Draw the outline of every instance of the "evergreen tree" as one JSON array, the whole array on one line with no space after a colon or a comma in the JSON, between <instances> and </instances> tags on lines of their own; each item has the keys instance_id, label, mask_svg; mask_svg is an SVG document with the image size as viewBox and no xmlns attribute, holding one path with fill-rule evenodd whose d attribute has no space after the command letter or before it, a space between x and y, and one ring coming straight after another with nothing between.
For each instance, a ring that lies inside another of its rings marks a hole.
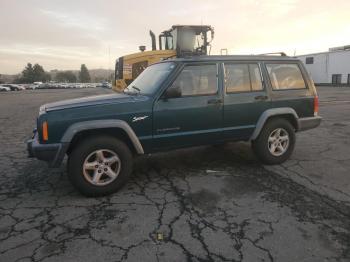
<instances>
[{"instance_id":1,"label":"evergreen tree","mask_svg":"<svg viewBox=\"0 0 350 262\"><path fill-rule=\"evenodd\" d=\"M51 76L47 73L45 71L41 65L37 64L36 63L33 67L31 63L28 63L22 72L21 76L16 80L16 82L23 83L43 82L49 81L51 78Z\"/></svg>"},{"instance_id":2,"label":"evergreen tree","mask_svg":"<svg viewBox=\"0 0 350 262\"><path fill-rule=\"evenodd\" d=\"M45 82L49 80L50 80L51 77L46 73L41 65L37 64L36 63L33 67L33 70L34 82Z\"/></svg>"},{"instance_id":3,"label":"evergreen tree","mask_svg":"<svg viewBox=\"0 0 350 262\"><path fill-rule=\"evenodd\" d=\"M80 69L79 76L80 82L85 83L91 82L91 80L89 72L85 64L82 64L81 67L81 71Z\"/></svg>"},{"instance_id":4,"label":"evergreen tree","mask_svg":"<svg viewBox=\"0 0 350 262\"><path fill-rule=\"evenodd\" d=\"M31 63L27 63L27 64L23 71L22 70L22 75L19 80L20 82L25 83L33 83L34 81L34 74L33 67Z\"/></svg>"}]
</instances>

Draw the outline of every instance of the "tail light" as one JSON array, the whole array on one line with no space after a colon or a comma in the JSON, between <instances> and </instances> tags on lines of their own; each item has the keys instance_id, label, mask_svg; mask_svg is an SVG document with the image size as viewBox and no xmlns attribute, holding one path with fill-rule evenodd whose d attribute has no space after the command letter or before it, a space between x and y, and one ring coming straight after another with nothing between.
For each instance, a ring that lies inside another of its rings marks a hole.
<instances>
[{"instance_id":1,"label":"tail light","mask_svg":"<svg viewBox=\"0 0 350 262\"><path fill-rule=\"evenodd\" d=\"M48 124L46 120L44 123L43 121L42 128L42 138L44 142L45 140L45 143L48 139Z\"/></svg>"},{"instance_id":2,"label":"tail light","mask_svg":"<svg viewBox=\"0 0 350 262\"><path fill-rule=\"evenodd\" d=\"M317 116L319 111L319 101L318 96L315 96L314 99L314 116Z\"/></svg>"}]
</instances>

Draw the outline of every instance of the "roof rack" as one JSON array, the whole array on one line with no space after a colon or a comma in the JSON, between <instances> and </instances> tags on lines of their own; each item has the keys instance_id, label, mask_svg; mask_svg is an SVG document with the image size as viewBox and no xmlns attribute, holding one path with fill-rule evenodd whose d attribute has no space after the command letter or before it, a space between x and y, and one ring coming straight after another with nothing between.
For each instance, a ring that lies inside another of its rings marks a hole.
<instances>
[{"instance_id":1,"label":"roof rack","mask_svg":"<svg viewBox=\"0 0 350 262\"><path fill-rule=\"evenodd\" d=\"M274 55L287 56L286 53L282 52L271 52L273 53L269 53L259 54L260 55Z\"/></svg>"}]
</instances>

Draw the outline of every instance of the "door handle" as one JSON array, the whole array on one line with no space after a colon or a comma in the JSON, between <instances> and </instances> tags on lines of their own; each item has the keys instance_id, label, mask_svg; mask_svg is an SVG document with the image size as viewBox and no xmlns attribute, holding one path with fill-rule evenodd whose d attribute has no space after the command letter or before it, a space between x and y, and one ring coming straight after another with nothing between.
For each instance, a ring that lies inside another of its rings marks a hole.
<instances>
[{"instance_id":1,"label":"door handle","mask_svg":"<svg viewBox=\"0 0 350 262\"><path fill-rule=\"evenodd\" d=\"M258 96L257 96L253 99L257 100L264 101L268 99L268 96L262 95Z\"/></svg>"},{"instance_id":2,"label":"door handle","mask_svg":"<svg viewBox=\"0 0 350 262\"><path fill-rule=\"evenodd\" d=\"M222 99L209 99L208 101L208 105L209 104L215 105L222 104Z\"/></svg>"}]
</instances>

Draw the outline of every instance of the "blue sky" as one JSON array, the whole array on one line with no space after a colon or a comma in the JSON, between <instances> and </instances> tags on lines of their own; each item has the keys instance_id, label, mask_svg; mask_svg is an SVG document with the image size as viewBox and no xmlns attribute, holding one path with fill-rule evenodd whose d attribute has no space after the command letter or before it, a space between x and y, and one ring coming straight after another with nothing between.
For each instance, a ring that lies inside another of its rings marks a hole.
<instances>
[{"instance_id":1,"label":"blue sky","mask_svg":"<svg viewBox=\"0 0 350 262\"><path fill-rule=\"evenodd\" d=\"M137 1L133 0L123 1L55 0L46 1L40 0L1 0L0 17L0 73L19 73L27 62L42 64L46 70L56 69L78 69L83 62L90 68L112 68L116 57L138 51L138 45L145 45L150 49L150 39L148 32L150 28L157 34L175 24L209 24L215 27L215 38L213 43L212 54L218 54L221 48L227 48L230 54L253 54L277 51L285 51L290 55L307 53L325 51L330 47L350 44L350 1L346 0L326 1L318 0L290 0L268 1L246 0L187 0L167 1L149 0Z\"/></svg>"}]
</instances>

